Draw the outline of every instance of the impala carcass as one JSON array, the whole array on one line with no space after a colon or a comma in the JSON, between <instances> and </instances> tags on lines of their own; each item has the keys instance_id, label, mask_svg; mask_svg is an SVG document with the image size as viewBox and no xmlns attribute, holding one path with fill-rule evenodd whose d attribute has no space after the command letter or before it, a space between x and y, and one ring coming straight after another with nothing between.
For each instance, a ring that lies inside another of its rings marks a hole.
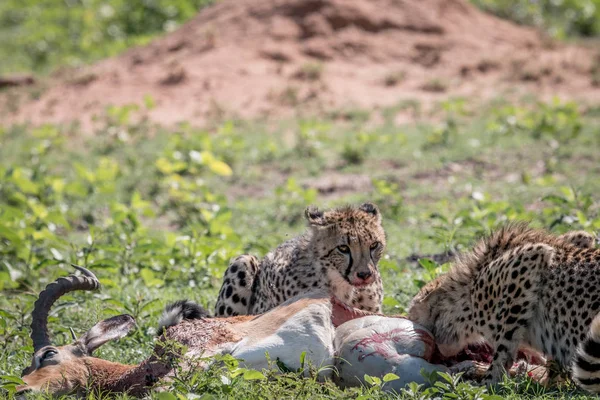
<instances>
[{"instance_id":1,"label":"impala carcass","mask_svg":"<svg viewBox=\"0 0 600 400\"><path fill-rule=\"evenodd\" d=\"M419 371L449 371L463 368L464 363L449 368L439 363L432 363L436 356L434 339L428 331L403 318L394 318L372 315L350 308L327 294L317 292L293 299L262 315L221 318L211 318L204 309L192 302L180 301L168 306L161 319L158 339L153 353L138 365L125 365L93 357L93 351L108 341L123 337L136 325L132 316L119 315L100 322L72 344L58 347L51 344L47 328L47 318L51 306L63 294L76 290L93 290L99 288L99 282L90 271L78 266L83 275L59 278L40 293L32 314L31 335L35 351L31 365L24 370L22 379L27 384L18 388L18 392L33 391L45 391L58 395L88 391L125 392L135 396L142 396L152 388L167 383L175 368L206 368L209 364L206 360L213 356L229 354L240 361L243 367L261 370L270 366L266 354L293 370L301 369L300 354L306 352L305 361L317 367L334 367L320 369L321 379L332 377L341 387L361 385L365 374L379 376L392 372L401 378L386 385L389 390L399 390L410 382L426 382Z\"/></svg>"}]
</instances>

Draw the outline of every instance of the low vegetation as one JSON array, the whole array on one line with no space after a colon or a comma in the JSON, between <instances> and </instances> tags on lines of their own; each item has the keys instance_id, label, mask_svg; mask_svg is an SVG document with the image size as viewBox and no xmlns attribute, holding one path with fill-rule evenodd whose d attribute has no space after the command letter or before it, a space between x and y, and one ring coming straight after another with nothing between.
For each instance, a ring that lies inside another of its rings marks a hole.
<instances>
[{"instance_id":1,"label":"low vegetation","mask_svg":"<svg viewBox=\"0 0 600 400\"><path fill-rule=\"evenodd\" d=\"M142 115L153 102L148 98L146 104L105 110L104 127L92 135L83 134L75 128L18 126L1 130L0 167L0 336L0 373L4 390L12 390L32 351L28 335L29 314L37 293L48 282L71 271L70 262L95 270L104 287L98 294L75 293L57 306L49 324L58 342L69 342L71 327L79 334L104 317L128 312L136 317L139 326L132 335L99 351L101 357L122 362L138 362L150 352L159 314L166 302L184 297L194 299L210 309L214 304L222 275L230 258L245 251L260 256L279 243L303 229L302 213L307 204L327 206L370 200L381 206L390 248L381 265L385 286L384 311L401 314L418 288L448 267L424 260L415 265L406 259L409 255L459 251L480 235L510 219L527 219L560 233L570 229L599 230L598 174L600 110L557 101L548 103L522 101L519 106L501 102L480 106L458 98L441 104L438 110L414 124L398 126L391 121L395 108L382 111L383 119L364 110L365 118L342 120L290 120L268 125L259 122L225 121L203 131L186 125L171 129L147 124ZM232 361L224 370L213 370L174 382L172 392L155 396L161 399L243 395L248 398L280 397L377 398L384 383L374 378L372 387L343 392L331 385L296 379L293 374L267 380L263 375L240 374ZM567 397L582 394L571 384L544 389L525 379L507 382L500 393L509 397L538 394ZM451 381L424 392L415 387L401 396L405 398L444 397L463 392L460 398L486 398L482 388Z\"/></svg>"},{"instance_id":2,"label":"low vegetation","mask_svg":"<svg viewBox=\"0 0 600 400\"><path fill-rule=\"evenodd\" d=\"M50 316L50 328L59 345L71 341L70 327L79 335L103 318L127 312L137 318L138 326L130 336L99 349L98 357L126 363L141 362L151 351L159 314L166 303L181 298L192 299L212 310L228 259L244 252L259 256L303 229L303 209L311 203L326 207L371 200L381 208L388 237L388 253L380 263L385 285L384 311L389 314L404 313L411 298L424 283L448 269L425 256L464 249L479 236L511 219L526 219L559 233L572 229L600 230L600 153L600 106L523 98L512 103L501 99L477 105L459 97L442 102L431 113L415 99L379 110L347 109L335 111L320 119L292 119L276 122L217 120L202 129L183 124L169 128L153 125L144 116L155 104L149 96L144 103L101 110L94 132L84 132L77 126L0 126L0 397L11 396L33 351L29 337L30 313L38 292L48 283L71 272L71 262L95 271L104 287L100 293L76 293L63 297ZM133 45L144 43L190 18L212 0L43 0L0 1L0 74L23 72L40 74L114 55ZM160 400L228 398L385 398L386 377L371 377L367 387L343 391L329 384L291 374L241 370L236 360L225 359L222 367L178 377L168 391L151 395ZM557 37L599 36L600 0L528 1L472 0L484 9L519 22L541 26ZM411 386L397 397L407 399L590 398L569 382L545 389L525 377L505 381L494 394L454 377L445 376L432 388ZM322 64L306 64L298 78L319 82L322 78ZM301 100L294 86L273 94L293 106ZM392 87L404 79L403 73L380 78ZM432 91L444 91L448 83L431 80ZM411 123L397 125L396 116L410 114Z\"/></svg>"},{"instance_id":3,"label":"low vegetation","mask_svg":"<svg viewBox=\"0 0 600 400\"><path fill-rule=\"evenodd\" d=\"M0 4L0 73L35 71L36 72L48 72L62 66L73 66L117 54L131 46L146 43L155 35L175 29L179 24L195 15L200 7L213 2L209 0L151 0L147 1L107 0L3 0Z\"/></svg>"},{"instance_id":4,"label":"low vegetation","mask_svg":"<svg viewBox=\"0 0 600 400\"><path fill-rule=\"evenodd\" d=\"M600 0L542 0L538 1L522 0L512 0L508 1L498 0L470 0L476 5L501 17L513 20L519 23L536 26L545 29L554 37L563 38L576 36L587 37L600 36Z\"/></svg>"}]
</instances>

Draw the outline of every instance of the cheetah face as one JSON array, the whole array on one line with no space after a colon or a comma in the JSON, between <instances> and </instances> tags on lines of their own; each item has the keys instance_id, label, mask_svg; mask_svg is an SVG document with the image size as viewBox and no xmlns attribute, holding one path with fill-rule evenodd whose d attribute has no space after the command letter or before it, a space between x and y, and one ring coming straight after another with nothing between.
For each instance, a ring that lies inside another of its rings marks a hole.
<instances>
[{"instance_id":1,"label":"cheetah face","mask_svg":"<svg viewBox=\"0 0 600 400\"><path fill-rule=\"evenodd\" d=\"M410 303L407 317L412 321L417 323L427 329L433 331L435 322L432 313L432 300L436 297L435 294L436 289L439 285L439 278L428 283L424 286L420 290Z\"/></svg>"},{"instance_id":2,"label":"cheetah face","mask_svg":"<svg viewBox=\"0 0 600 400\"><path fill-rule=\"evenodd\" d=\"M328 260L347 282L356 287L369 285L374 281L378 272L377 268L377 264L381 256L382 248L382 243L376 240L372 240L370 244L362 244L356 236L347 235L345 238L343 234L338 240L335 248L328 252L329 254Z\"/></svg>"},{"instance_id":3,"label":"cheetah face","mask_svg":"<svg viewBox=\"0 0 600 400\"><path fill-rule=\"evenodd\" d=\"M312 235L311 240L314 245L316 256L320 263L329 273L333 272L351 285L359 287L371 284L377 279L379 273L377 265L385 249L385 235L381 222L381 217L378 209L373 204L367 203L357 208L347 208L329 211L324 213L315 208L307 208L306 215L310 225Z\"/></svg>"},{"instance_id":4,"label":"cheetah face","mask_svg":"<svg viewBox=\"0 0 600 400\"><path fill-rule=\"evenodd\" d=\"M465 323L468 312L468 290L464 287L453 287L449 291L447 286L453 284L442 276L426 284L413 299L409 307L408 316L410 320L419 324L430 331L434 336L440 353L446 357L451 357L457 354L470 343L479 341L479 338L469 334L469 326Z\"/></svg>"}]
</instances>

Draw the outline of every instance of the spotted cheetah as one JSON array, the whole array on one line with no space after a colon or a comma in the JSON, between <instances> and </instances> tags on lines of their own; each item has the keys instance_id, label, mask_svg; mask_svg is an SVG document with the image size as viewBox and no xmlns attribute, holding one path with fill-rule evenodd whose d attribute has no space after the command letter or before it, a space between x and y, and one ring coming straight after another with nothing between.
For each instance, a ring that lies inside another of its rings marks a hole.
<instances>
[{"instance_id":1,"label":"spotted cheetah","mask_svg":"<svg viewBox=\"0 0 600 400\"><path fill-rule=\"evenodd\" d=\"M382 283L377 264L385 249L386 241L381 215L376 206L369 202L356 207L344 207L323 212L314 207L307 208L305 214L309 226L305 233L285 242L265 256L260 263L255 256L243 255L232 260L225 273L215 310L216 316L225 316L263 313L300 293L316 289L327 289L339 299L354 307L373 312L380 312L383 293Z\"/></svg>"},{"instance_id":2,"label":"spotted cheetah","mask_svg":"<svg viewBox=\"0 0 600 400\"><path fill-rule=\"evenodd\" d=\"M596 249L594 237L586 232L571 232L561 236L553 235L543 230L534 229L523 223L512 223L498 230L478 243L471 251L458 256L450 271L425 285L411 302L408 314L410 319L430 329L436 338L440 352L446 356L452 356L469 344L486 340L494 349L493 361L484 378L484 383L496 384L512 364L519 347L529 347L544 353L566 369L571 369L573 377L586 390L600 392L600 316L596 317L600 309L600 249Z\"/></svg>"}]
</instances>

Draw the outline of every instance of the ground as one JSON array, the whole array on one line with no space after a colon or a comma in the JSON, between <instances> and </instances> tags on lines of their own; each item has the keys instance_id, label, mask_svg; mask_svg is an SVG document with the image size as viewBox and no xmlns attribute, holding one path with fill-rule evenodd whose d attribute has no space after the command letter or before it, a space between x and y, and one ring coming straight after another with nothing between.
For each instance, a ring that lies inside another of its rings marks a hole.
<instances>
[{"instance_id":1,"label":"ground","mask_svg":"<svg viewBox=\"0 0 600 400\"><path fill-rule=\"evenodd\" d=\"M278 126L229 121L207 131L184 127L176 131L106 119L107 129L97 135L71 141L76 133L51 127L5 129L0 153L2 182L2 282L4 295L0 301L0 333L7 343L0 358L2 375L17 375L29 359L28 320L35 293L50 280L70 272L70 261L85 265L97 273L105 287L99 294L78 294L61 301L50 324L57 342L68 341L70 326L80 333L105 316L128 312L137 317L139 328L133 335L100 350L100 356L125 362L142 360L150 351L154 327L164 303L186 296L212 309L224 270L230 257L244 252L262 256L272 247L303 230L303 210L308 203L325 207L371 200L381 208L388 237L388 255L379 263L385 284L384 310L388 313L402 313L418 287L444 269L424 260L419 266L404 259L413 253L432 254L463 248L484 232L508 219L525 218L560 233L572 228L592 230L600 228L597 202L599 158L597 151L600 120L597 108L578 111L576 105L523 102L518 106L495 103L493 107L455 100L430 117L444 122L397 125L385 120L377 125L366 124L369 111L348 120L290 120ZM219 395L231 390L256 390L249 382L215 383L204 376L199 382L178 385L180 393L209 391ZM284 380L278 383L259 382L269 393L290 393L296 383ZM521 380L506 385L512 396L541 389ZM343 395L335 389L307 383L306 397L320 389L335 397ZM539 392L568 396L578 392L568 385ZM371 177L359 189L343 183L345 179L353 180L357 174ZM554 123L542 122L555 117Z\"/></svg>"},{"instance_id":2,"label":"ground","mask_svg":"<svg viewBox=\"0 0 600 400\"><path fill-rule=\"evenodd\" d=\"M80 123L84 132L99 127L94 119L107 107L143 103L149 95L154 106L145 113L148 120L168 126L183 122L199 125L222 118L265 119L311 115L338 110L388 108L403 102L418 100L422 110L430 110L438 102L453 95L487 101L500 96L512 100L532 91L545 100L557 95L587 103L596 100L600 92L600 56L594 43L563 43L551 40L541 32L483 13L466 0L429 0L402 2L383 0L362 1L318 0L223 0L203 10L180 28L144 46L132 48L118 56L76 69L58 71L25 91L10 91L10 96L0 96L0 117L7 123ZM406 120L406 113L396 118Z\"/></svg>"},{"instance_id":3,"label":"ground","mask_svg":"<svg viewBox=\"0 0 600 400\"><path fill-rule=\"evenodd\" d=\"M403 313L420 287L447 268L425 259L416 264L412 256L462 250L482 234L509 219L528 219L559 234L571 229L599 230L600 100L593 96L580 99L562 90L555 101L532 87L483 99L463 96L450 90L434 96L404 94L391 105L336 107L314 114L280 115L277 119L235 118L227 114L214 116L205 124L161 124L150 114L159 105L151 95L128 105L98 109L93 131L84 125L0 125L0 344L0 386L8 390L30 360L29 316L36 294L50 281L71 271L71 261L93 269L103 284L102 292L68 295L56 305L48 326L59 345L70 339L70 327L80 334L104 317L128 312L137 318L138 328L132 335L99 350L97 356L121 362L137 362L148 356L161 310L168 301L188 297L213 310L223 274L230 258L246 252L261 257L270 249L303 231L303 211L310 203L324 208L370 200L380 206L387 235L387 254L379 263L385 284L384 313ZM297 379L293 373L274 380L264 380L260 374L234 372L232 362L226 370L212 371L177 381L169 393L154 396L161 399L194 398L206 393L215 397L282 398L372 398L383 397L376 379L372 387L341 392L331 384L321 385L310 379ZM499 390L502 398L588 398L571 383L544 389L525 379L507 381ZM454 381L426 391L401 393L401 398L439 397L456 392L461 398L485 398L484 389ZM306 68L302 76L318 76L319 68ZM15 98L13 90L1 92L5 101ZM430 88L444 88L444 81L431 82ZM20 95L36 97L28 87ZM390 82L403 78L389 75Z\"/></svg>"}]
</instances>

